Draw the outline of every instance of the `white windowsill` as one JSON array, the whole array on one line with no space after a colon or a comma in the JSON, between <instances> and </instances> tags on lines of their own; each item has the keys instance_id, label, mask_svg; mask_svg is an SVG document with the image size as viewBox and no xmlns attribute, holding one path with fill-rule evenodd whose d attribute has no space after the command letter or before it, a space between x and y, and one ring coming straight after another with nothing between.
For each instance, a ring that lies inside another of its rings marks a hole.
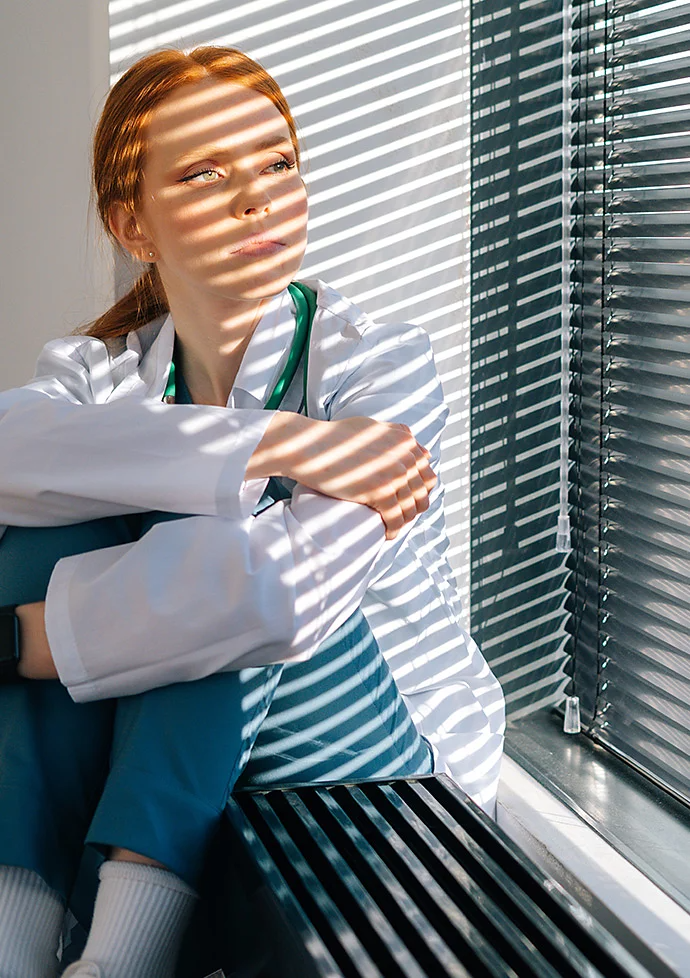
<instances>
[{"instance_id":1,"label":"white windowsill","mask_svg":"<svg viewBox=\"0 0 690 978\"><path fill-rule=\"evenodd\" d=\"M499 825L542 869L558 878L557 867L562 867L568 875L574 878L682 978L690 978L690 915L603 839L582 820L510 758L504 755L498 799L497 820Z\"/></svg>"}]
</instances>

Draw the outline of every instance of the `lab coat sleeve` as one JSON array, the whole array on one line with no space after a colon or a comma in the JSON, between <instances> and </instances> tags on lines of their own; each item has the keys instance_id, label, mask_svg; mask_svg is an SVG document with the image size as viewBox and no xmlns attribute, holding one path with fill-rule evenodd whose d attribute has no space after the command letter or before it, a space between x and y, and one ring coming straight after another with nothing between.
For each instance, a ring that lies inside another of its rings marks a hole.
<instances>
[{"instance_id":1,"label":"lab coat sleeve","mask_svg":"<svg viewBox=\"0 0 690 978\"><path fill-rule=\"evenodd\" d=\"M214 672L307 657L358 607L369 584L389 568L406 543L410 525L388 543L380 516L368 507L335 500L298 486L290 503L278 503L256 517L229 519L194 517L156 525L138 542L60 560L52 576L45 605L47 633L60 678L76 702L135 693L157 686L200 678ZM446 411L427 335L417 327L379 327L371 326L348 364L328 408L332 419L360 415L409 424L418 439L432 450L432 464L438 469L438 448Z\"/></svg>"},{"instance_id":2,"label":"lab coat sleeve","mask_svg":"<svg viewBox=\"0 0 690 978\"><path fill-rule=\"evenodd\" d=\"M243 482L245 467L269 424L274 412L201 406L164 405L130 396L99 404L94 386L108 368L105 347L96 343L89 359L82 358L83 339L71 338L49 342L39 358L35 380L24 387L0 393L0 524L27 526L63 525L109 516L151 510L235 517L249 516L264 488L263 481Z\"/></svg>"}]
</instances>

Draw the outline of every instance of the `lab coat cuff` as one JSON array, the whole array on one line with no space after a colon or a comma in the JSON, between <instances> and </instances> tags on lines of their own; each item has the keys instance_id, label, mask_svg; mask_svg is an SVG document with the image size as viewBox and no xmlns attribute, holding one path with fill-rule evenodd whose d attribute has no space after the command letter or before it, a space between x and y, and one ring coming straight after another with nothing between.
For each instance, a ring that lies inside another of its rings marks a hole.
<instances>
[{"instance_id":1,"label":"lab coat cuff","mask_svg":"<svg viewBox=\"0 0 690 978\"><path fill-rule=\"evenodd\" d=\"M243 482L240 491L239 501L242 512L242 517L245 518L253 514L261 499L268 483L268 479L256 479Z\"/></svg>"},{"instance_id":2,"label":"lab coat cuff","mask_svg":"<svg viewBox=\"0 0 690 978\"><path fill-rule=\"evenodd\" d=\"M60 681L67 689L74 702L83 702L97 697L97 693L89 690L92 684L79 654L69 615L69 586L78 562L73 559L62 559L56 565L51 576L46 596L45 611L45 624L48 641Z\"/></svg>"},{"instance_id":3,"label":"lab coat cuff","mask_svg":"<svg viewBox=\"0 0 690 978\"><path fill-rule=\"evenodd\" d=\"M219 477L216 500L218 516L234 519L245 519L251 516L263 493L268 480L263 479L246 481L244 477L248 463L264 435L273 417L274 411L263 411L256 414L255 418L244 426L238 436L235 448L223 467Z\"/></svg>"}]
</instances>

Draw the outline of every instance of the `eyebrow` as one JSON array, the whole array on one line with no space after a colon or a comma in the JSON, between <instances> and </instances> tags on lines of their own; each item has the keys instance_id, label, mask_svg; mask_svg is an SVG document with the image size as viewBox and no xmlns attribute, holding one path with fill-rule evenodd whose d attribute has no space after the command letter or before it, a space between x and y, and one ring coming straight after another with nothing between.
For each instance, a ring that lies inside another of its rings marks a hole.
<instances>
[{"instance_id":1,"label":"eyebrow","mask_svg":"<svg viewBox=\"0 0 690 978\"><path fill-rule=\"evenodd\" d=\"M182 166L209 157L223 156L226 151L212 145L207 146L178 158L174 162L175 167ZM260 151L287 144L294 150L291 138L287 136L277 136L273 137L267 137L261 140L252 147L252 150Z\"/></svg>"}]
</instances>

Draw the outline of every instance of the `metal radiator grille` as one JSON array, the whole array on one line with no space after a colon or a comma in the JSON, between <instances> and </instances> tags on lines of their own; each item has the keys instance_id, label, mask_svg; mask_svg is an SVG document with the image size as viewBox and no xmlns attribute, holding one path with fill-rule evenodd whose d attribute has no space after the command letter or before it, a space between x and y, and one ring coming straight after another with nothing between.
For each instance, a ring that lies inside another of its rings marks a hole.
<instances>
[{"instance_id":1,"label":"metal radiator grille","mask_svg":"<svg viewBox=\"0 0 690 978\"><path fill-rule=\"evenodd\" d=\"M538 978L649 978L649 974L581 907L522 855L519 849L446 777L427 777L416 780L300 788L234 795L227 812L253 860L261 869L285 920L306 948L316 976L344 976L348 978Z\"/></svg>"}]
</instances>

